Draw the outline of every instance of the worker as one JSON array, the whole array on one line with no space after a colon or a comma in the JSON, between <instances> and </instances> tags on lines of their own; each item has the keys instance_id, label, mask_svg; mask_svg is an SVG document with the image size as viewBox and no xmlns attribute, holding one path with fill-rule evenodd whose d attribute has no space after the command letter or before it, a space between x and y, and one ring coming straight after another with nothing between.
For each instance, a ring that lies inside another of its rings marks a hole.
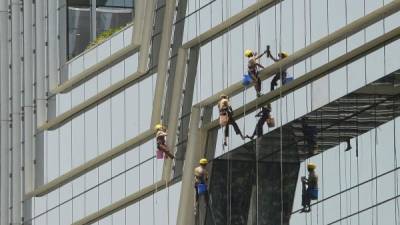
<instances>
[{"instance_id":1,"label":"worker","mask_svg":"<svg viewBox=\"0 0 400 225\"><path fill-rule=\"evenodd\" d=\"M271 82L270 90L273 91L275 87L276 85L277 87L277 82L280 78L282 80L282 84L285 84L287 75L286 69L281 71L280 71L277 73L276 73ZM277 62L289 56L288 55L286 52L281 52L278 54L278 58L275 58L271 53L269 46L267 48L267 57L269 57L275 62Z\"/></svg>"},{"instance_id":2,"label":"worker","mask_svg":"<svg viewBox=\"0 0 400 225\"><path fill-rule=\"evenodd\" d=\"M239 134L243 141L245 137L243 135L241 131L233 117L233 111L231 105L230 107L229 99L227 95L222 94L220 97L220 101L218 102L219 116L219 120L221 127L225 127L224 136L224 146L228 145L227 144L227 139L229 136L229 124L231 124L232 125L236 133L238 136Z\"/></svg>"},{"instance_id":3,"label":"worker","mask_svg":"<svg viewBox=\"0 0 400 225\"><path fill-rule=\"evenodd\" d=\"M157 150L160 151L167 156L172 159L174 158L173 153L172 155L168 149L168 145L167 147L166 142L167 130L162 124L158 124L155 126L156 136L157 146Z\"/></svg>"},{"instance_id":4,"label":"worker","mask_svg":"<svg viewBox=\"0 0 400 225\"><path fill-rule=\"evenodd\" d=\"M246 135L246 137L250 139L254 139L254 135L255 136L259 137L263 135L263 127L264 123L268 122L268 120L272 119L271 114L270 116L271 108L270 104L269 104L265 107L261 107L261 111L256 114L255 117L259 117L256 127L253 132L252 136L250 136ZM269 123L268 125L270 126Z\"/></svg>"},{"instance_id":5,"label":"worker","mask_svg":"<svg viewBox=\"0 0 400 225\"><path fill-rule=\"evenodd\" d=\"M302 204L303 208L302 208L301 212L310 212L311 210L311 200L317 200L318 198L318 177L315 172L316 166L314 163L308 163L307 166L308 174L308 178L304 177L305 176L301 177L302 187Z\"/></svg>"},{"instance_id":6,"label":"worker","mask_svg":"<svg viewBox=\"0 0 400 225\"><path fill-rule=\"evenodd\" d=\"M259 78L258 69L259 68L265 68L261 64L257 62L263 55L267 53L267 51L259 55L251 50L250 49L246 49L244 54L248 58L248 74L251 78L252 79L258 98L261 94L261 79Z\"/></svg>"},{"instance_id":7,"label":"worker","mask_svg":"<svg viewBox=\"0 0 400 225\"><path fill-rule=\"evenodd\" d=\"M195 184L194 184L196 196L196 204L197 206L198 202L200 196L204 196L205 201L206 205L208 205L209 197L207 185L208 179L208 173L206 169L207 163L208 165L208 160L204 158L201 158L199 162L199 166L195 168L194 173Z\"/></svg>"},{"instance_id":8,"label":"worker","mask_svg":"<svg viewBox=\"0 0 400 225\"><path fill-rule=\"evenodd\" d=\"M306 118L302 118L301 120L302 130L304 138L305 145L309 153L312 155L316 152L318 148L317 141L317 127L315 126L311 126L307 123Z\"/></svg>"}]
</instances>

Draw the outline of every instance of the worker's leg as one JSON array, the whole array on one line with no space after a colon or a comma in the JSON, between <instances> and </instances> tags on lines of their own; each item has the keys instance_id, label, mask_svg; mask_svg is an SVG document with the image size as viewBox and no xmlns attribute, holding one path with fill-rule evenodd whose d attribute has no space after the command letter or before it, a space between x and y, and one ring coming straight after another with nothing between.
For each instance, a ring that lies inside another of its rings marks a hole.
<instances>
[{"instance_id":1,"label":"worker's leg","mask_svg":"<svg viewBox=\"0 0 400 225\"><path fill-rule=\"evenodd\" d=\"M227 143L227 139L229 136L229 122L228 124L224 126L224 144L226 147Z\"/></svg>"},{"instance_id":2,"label":"worker's leg","mask_svg":"<svg viewBox=\"0 0 400 225\"><path fill-rule=\"evenodd\" d=\"M196 204L198 201L199 197L198 188L196 184L195 187L195 196Z\"/></svg>"},{"instance_id":3,"label":"worker's leg","mask_svg":"<svg viewBox=\"0 0 400 225\"><path fill-rule=\"evenodd\" d=\"M230 116L229 119L229 125L230 123L233 127L236 134L241 136L243 138L245 137L243 136L241 131L235 120Z\"/></svg>"},{"instance_id":4,"label":"worker's leg","mask_svg":"<svg viewBox=\"0 0 400 225\"><path fill-rule=\"evenodd\" d=\"M281 76L282 83L283 85L286 84L287 73L286 72L282 72L280 78Z\"/></svg>"},{"instance_id":5,"label":"worker's leg","mask_svg":"<svg viewBox=\"0 0 400 225\"><path fill-rule=\"evenodd\" d=\"M276 74L273 78L271 82L271 85L270 90L273 91L275 87L276 85L277 87L277 82L279 79L279 74Z\"/></svg>"},{"instance_id":6,"label":"worker's leg","mask_svg":"<svg viewBox=\"0 0 400 225\"><path fill-rule=\"evenodd\" d=\"M167 149L169 148L164 144L159 144L158 147L159 150L164 152L166 155L172 159L175 157L170 153L171 152Z\"/></svg>"},{"instance_id":7,"label":"worker's leg","mask_svg":"<svg viewBox=\"0 0 400 225\"><path fill-rule=\"evenodd\" d=\"M257 137L259 137L263 135L263 126L265 122L265 120L262 116L258 121L256 127L256 131L255 129Z\"/></svg>"},{"instance_id":8,"label":"worker's leg","mask_svg":"<svg viewBox=\"0 0 400 225\"><path fill-rule=\"evenodd\" d=\"M307 192L306 191L305 198L305 207L307 212L309 212L311 209L311 197L309 193Z\"/></svg>"},{"instance_id":9,"label":"worker's leg","mask_svg":"<svg viewBox=\"0 0 400 225\"><path fill-rule=\"evenodd\" d=\"M257 75L256 85L256 89L257 93L260 93L261 91L261 80Z\"/></svg>"}]
</instances>

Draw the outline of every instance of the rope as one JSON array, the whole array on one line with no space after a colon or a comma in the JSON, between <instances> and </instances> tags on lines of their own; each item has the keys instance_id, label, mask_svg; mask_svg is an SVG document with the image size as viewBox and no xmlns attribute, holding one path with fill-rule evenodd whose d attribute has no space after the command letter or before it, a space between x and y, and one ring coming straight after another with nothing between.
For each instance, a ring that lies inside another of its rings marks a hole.
<instances>
[{"instance_id":1,"label":"rope","mask_svg":"<svg viewBox=\"0 0 400 225\"><path fill-rule=\"evenodd\" d=\"M397 168L398 166L397 152L396 133L396 127L395 108L395 100L393 100L393 116L394 120L393 125L393 130L394 144L393 142L394 148L394 167ZM398 181L398 173L396 170L394 173L394 178L395 195L397 196L399 192ZM395 201L395 224L397 225L399 224L398 220L399 216L399 203L397 199Z\"/></svg>"},{"instance_id":2,"label":"rope","mask_svg":"<svg viewBox=\"0 0 400 225\"><path fill-rule=\"evenodd\" d=\"M280 217L281 225L285 224L283 220L284 216L284 208L283 203L284 205L283 192L283 122L282 105L283 107L282 100L282 90L280 87L280 97L279 101L280 107L280 154L280 187L281 191L280 195L281 205L281 213ZM279 17L280 15L279 22L280 22L279 27L279 52L282 52L282 3L280 3L279 6ZM283 81L282 83L283 78L282 73L282 68L280 68L280 72L281 76L280 80L281 86L282 88Z\"/></svg>"},{"instance_id":3,"label":"rope","mask_svg":"<svg viewBox=\"0 0 400 225\"><path fill-rule=\"evenodd\" d=\"M341 174L342 169L341 168L341 148L340 141L341 133L341 127L339 123L339 138L338 142L339 152L339 161L338 159L339 167L339 177L338 175L339 181L339 189L340 193L342 191ZM340 205L340 209L341 209L342 205L342 197L340 194L339 199ZM341 221L342 218L342 210L340 210L339 209L340 220ZM340 103L338 106L338 110L339 114L341 112L340 107ZM340 224L342 223L340 222Z\"/></svg>"}]
</instances>

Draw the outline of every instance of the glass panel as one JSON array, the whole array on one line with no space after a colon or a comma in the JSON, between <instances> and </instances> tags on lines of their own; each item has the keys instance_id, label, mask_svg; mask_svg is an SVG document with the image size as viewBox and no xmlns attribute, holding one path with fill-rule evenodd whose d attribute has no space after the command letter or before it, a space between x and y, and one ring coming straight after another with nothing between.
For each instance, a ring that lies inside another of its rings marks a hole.
<instances>
[{"instance_id":1,"label":"glass panel","mask_svg":"<svg viewBox=\"0 0 400 225\"><path fill-rule=\"evenodd\" d=\"M74 57L86 49L86 47L89 43L91 38L90 31L91 31L90 8L90 0L69 0L67 4L68 4L68 16L67 14L68 22L68 58L72 58Z\"/></svg>"},{"instance_id":2,"label":"glass panel","mask_svg":"<svg viewBox=\"0 0 400 225\"><path fill-rule=\"evenodd\" d=\"M123 37L124 33L122 32L119 33L111 38L111 54L113 54L119 50L123 48L124 44L124 35Z\"/></svg>"}]
</instances>

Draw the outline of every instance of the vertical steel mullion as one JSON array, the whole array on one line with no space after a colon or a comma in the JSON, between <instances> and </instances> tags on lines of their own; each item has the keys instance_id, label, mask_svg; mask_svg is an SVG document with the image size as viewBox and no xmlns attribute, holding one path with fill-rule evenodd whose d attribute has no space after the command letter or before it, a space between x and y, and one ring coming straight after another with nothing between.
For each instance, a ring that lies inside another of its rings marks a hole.
<instances>
[{"instance_id":1,"label":"vertical steel mullion","mask_svg":"<svg viewBox=\"0 0 400 225\"><path fill-rule=\"evenodd\" d=\"M9 130L10 132L9 125L9 72L8 49L8 15L9 17L8 8L8 1L2 0L4 1L0 1L0 72L0 126L1 130L0 132L1 136L0 143L1 148L0 167L1 178L0 187L0 224L9 224Z\"/></svg>"},{"instance_id":2,"label":"vertical steel mullion","mask_svg":"<svg viewBox=\"0 0 400 225\"><path fill-rule=\"evenodd\" d=\"M22 214L21 202L22 198L21 165L21 144L22 140L21 133L21 84L21 33L20 26L21 6L19 0L12 0L11 9L11 23L12 27L11 32L11 36L12 68L11 66L12 72L12 224L21 224Z\"/></svg>"}]
</instances>

